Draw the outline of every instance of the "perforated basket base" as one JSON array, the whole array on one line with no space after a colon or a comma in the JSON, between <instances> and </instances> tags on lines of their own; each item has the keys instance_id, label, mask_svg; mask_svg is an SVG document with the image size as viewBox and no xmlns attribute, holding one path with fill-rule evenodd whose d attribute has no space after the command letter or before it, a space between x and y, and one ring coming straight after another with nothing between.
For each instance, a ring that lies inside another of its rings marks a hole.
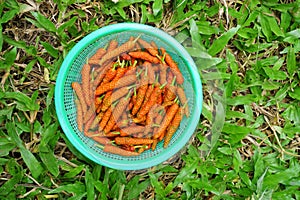
<instances>
[{"instance_id":1,"label":"perforated basket base","mask_svg":"<svg viewBox=\"0 0 300 200\"><path fill-rule=\"evenodd\" d=\"M69 52L62 65L58 75L55 91L55 102L57 115L64 132L72 144L84 155L95 162L112 168L124 170L135 170L148 168L163 162L171 157L179 151L187 142L193 133L198 123L200 117L202 101L202 88L200 78L195 65L192 59L181 45L174 39L161 30L145 25L130 23L123 23L108 26L100 29L90 34L83 39ZM70 84L75 81L81 82L81 77L80 72L87 59L93 55L98 49L105 46L110 40L115 39L121 44L127 41L131 36L135 37L139 36L144 40L149 42L154 41L158 47L164 47L167 51L177 63L185 79L183 86L188 99L188 103L191 113L189 118L184 117L179 128L171 139L170 144L168 148L163 148L163 142L159 142L155 151L149 150L144 152L138 156L130 157L125 157L113 154L103 152L97 145L95 141L85 136L78 129L76 119L76 108L74 102L75 96Z\"/></svg>"}]
</instances>

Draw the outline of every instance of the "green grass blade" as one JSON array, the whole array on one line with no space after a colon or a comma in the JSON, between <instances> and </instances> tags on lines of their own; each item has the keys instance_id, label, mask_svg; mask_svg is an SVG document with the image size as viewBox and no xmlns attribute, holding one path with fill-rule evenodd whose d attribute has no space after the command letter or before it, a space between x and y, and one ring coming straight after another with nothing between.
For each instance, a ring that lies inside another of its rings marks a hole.
<instances>
[{"instance_id":1,"label":"green grass blade","mask_svg":"<svg viewBox=\"0 0 300 200\"><path fill-rule=\"evenodd\" d=\"M43 171L44 170L40 163L32 153L27 149L25 147L22 142L22 141L17 134L17 131L14 124L12 122L8 122L7 124L6 122L6 128L8 132L8 134L14 142L15 142L19 149L22 157L24 161L28 167L32 174L34 178L37 178Z\"/></svg>"},{"instance_id":2,"label":"green grass blade","mask_svg":"<svg viewBox=\"0 0 300 200\"><path fill-rule=\"evenodd\" d=\"M91 172L90 172L88 167L86 167L85 170L85 181L87 196L87 200L93 200L95 199L94 184L93 184L94 182Z\"/></svg>"},{"instance_id":3,"label":"green grass blade","mask_svg":"<svg viewBox=\"0 0 300 200\"><path fill-rule=\"evenodd\" d=\"M290 47L287 55L287 70L290 77L291 78L293 77L296 72L297 67L296 64L296 58L295 54L294 49L291 45Z\"/></svg>"},{"instance_id":4,"label":"green grass blade","mask_svg":"<svg viewBox=\"0 0 300 200\"><path fill-rule=\"evenodd\" d=\"M158 13L162 10L163 6L163 0L154 0L154 2L152 6L153 11L153 15L156 16L157 16Z\"/></svg>"},{"instance_id":5,"label":"green grass blade","mask_svg":"<svg viewBox=\"0 0 300 200\"><path fill-rule=\"evenodd\" d=\"M240 28L242 26L238 25L237 27L232 28L225 33L221 35L218 39L214 40L214 41L210 48L208 49L208 53L212 56L214 56L221 51L226 46L230 39L234 38L233 37L237 32Z\"/></svg>"}]
</instances>

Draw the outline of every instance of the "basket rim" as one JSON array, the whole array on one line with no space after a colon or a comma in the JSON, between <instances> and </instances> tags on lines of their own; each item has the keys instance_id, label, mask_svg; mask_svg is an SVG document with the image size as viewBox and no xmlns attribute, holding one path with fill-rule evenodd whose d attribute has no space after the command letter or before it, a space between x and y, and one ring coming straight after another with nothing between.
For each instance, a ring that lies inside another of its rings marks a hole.
<instances>
[{"instance_id":1,"label":"basket rim","mask_svg":"<svg viewBox=\"0 0 300 200\"><path fill-rule=\"evenodd\" d=\"M64 133L73 146L82 154L86 157L98 164L108 167L120 170L136 170L148 168L160 164L174 155L187 144L195 130L199 121L202 108L203 97L202 88L202 84L198 70L192 58L182 45L174 38L165 32L157 28L148 25L135 23L120 23L108 25L92 32L79 41L69 52L65 58L60 68L56 81L54 98L57 117ZM64 84L66 80L66 73L69 69L80 52L88 46L88 45L105 36L117 33L123 32L125 31L137 31L142 32L148 35L151 35L167 42L180 54L191 72L191 76L194 86L197 90L194 91L195 95L195 107L191 114L192 120L189 127L188 125L185 130L187 134L180 140L176 140L172 146L170 146L157 155L152 157L150 159L136 160L132 163L128 164L127 162L122 163L118 162L113 162L103 159L101 160L87 149L83 147L85 145L82 140L80 140L74 131L70 129L71 125L67 117L66 111L62 100L64 96Z\"/></svg>"}]
</instances>

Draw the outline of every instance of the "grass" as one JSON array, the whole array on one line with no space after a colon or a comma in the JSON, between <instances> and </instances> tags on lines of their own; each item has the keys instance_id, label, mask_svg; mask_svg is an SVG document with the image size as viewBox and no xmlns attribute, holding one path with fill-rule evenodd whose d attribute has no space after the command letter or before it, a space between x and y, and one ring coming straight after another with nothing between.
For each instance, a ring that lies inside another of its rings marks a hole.
<instances>
[{"instance_id":1,"label":"grass","mask_svg":"<svg viewBox=\"0 0 300 200\"><path fill-rule=\"evenodd\" d=\"M300 165L299 160L300 128L300 53L300 0L235 1L153 0L108 1L58 0L42 1L0 0L0 87L0 199L164 199L300 199ZM194 58L203 82L204 94L203 112L197 129L189 144L174 158L158 166L143 171L122 171L114 170L95 164L84 157L69 143L59 126L54 106L53 96L56 77L60 66L67 53L79 40L92 31L109 24L119 22L135 22L148 24L162 29L175 37L188 51Z\"/></svg>"}]
</instances>

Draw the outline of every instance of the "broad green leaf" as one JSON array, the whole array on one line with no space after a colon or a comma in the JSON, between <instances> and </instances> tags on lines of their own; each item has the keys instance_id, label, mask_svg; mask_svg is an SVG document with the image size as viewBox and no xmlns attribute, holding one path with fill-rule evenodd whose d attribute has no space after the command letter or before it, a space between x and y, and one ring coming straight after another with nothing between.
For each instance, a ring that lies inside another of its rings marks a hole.
<instances>
[{"instance_id":1,"label":"broad green leaf","mask_svg":"<svg viewBox=\"0 0 300 200\"><path fill-rule=\"evenodd\" d=\"M286 109L282 114L282 115L285 119L293 122L297 124L300 124L300 110L299 106L296 106L292 104L290 105L286 108Z\"/></svg>"},{"instance_id":2,"label":"broad green leaf","mask_svg":"<svg viewBox=\"0 0 300 200\"><path fill-rule=\"evenodd\" d=\"M41 43L46 50L52 57L57 58L59 54L59 51L56 49L50 44L46 42L41 41Z\"/></svg>"},{"instance_id":3,"label":"broad green leaf","mask_svg":"<svg viewBox=\"0 0 300 200\"><path fill-rule=\"evenodd\" d=\"M290 25L292 17L291 16L288 12L282 12L281 14L280 27L286 32L288 28Z\"/></svg>"},{"instance_id":4,"label":"broad green leaf","mask_svg":"<svg viewBox=\"0 0 300 200\"><path fill-rule=\"evenodd\" d=\"M282 99L284 99L286 97L287 93L289 90L289 85L285 84L287 85L285 85L280 89L278 91L275 95L275 99L278 101L282 101Z\"/></svg>"},{"instance_id":5,"label":"broad green leaf","mask_svg":"<svg viewBox=\"0 0 300 200\"><path fill-rule=\"evenodd\" d=\"M123 19L127 19L127 17L126 13L122 7L117 7L119 6L113 8L116 9L119 14Z\"/></svg>"},{"instance_id":6,"label":"broad green leaf","mask_svg":"<svg viewBox=\"0 0 300 200\"><path fill-rule=\"evenodd\" d=\"M159 181L158 182L158 177L152 173L147 174L149 175L151 184L152 186L155 190L156 195L161 198L164 197L165 197L164 188L163 184Z\"/></svg>"},{"instance_id":7,"label":"broad green leaf","mask_svg":"<svg viewBox=\"0 0 300 200\"><path fill-rule=\"evenodd\" d=\"M277 82L269 80L265 80L262 84L262 89L267 90L275 90L281 87L282 85L282 83Z\"/></svg>"},{"instance_id":8,"label":"broad green leaf","mask_svg":"<svg viewBox=\"0 0 300 200\"><path fill-rule=\"evenodd\" d=\"M259 14L260 13L256 10L255 10L251 12L250 13L250 14L246 21L244 22L243 26L245 27L250 26L250 24L254 22L257 18Z\"/></svg>"},{"instance_id":9,"label":"broad green leaf","mask_svg":"<svg viewBox=\"0 0 300 200\"><path fill-rule=\"evenodd\" d=\"M7 123L6 122L6 127L8 134L14 142L15 142L19 149L22 157L24 161L28 167L32 174L34 178L37 178L43 172L43 168L39 162L35 157L29 150L25 148L22 141L17 134L17 131L14 124L11 122Z\"/></svg>"},{"instance_id":10,"label":"broad green leaf","mask_svg":"<svg viewBox=\"0 0 300 200\"><path fill-rule=\"evenodd\" d=\"M204 70L212 67L217 65L223 61L223 59L214 57L212 58L201 58L201 57L197 59L196 63L198 70Z\"/></svg>"},{"instance_id":11,"label":"broad green leaf","mask_svg":"<svg viewBox=\"0 0 300 200\"><path fill-rule=\"evenodd\" d=\"M6 164L9 160L4 158L0 158L0 164L1 166Z\"/></svg>"},{"instance_id":12,"label":"broad green leaf","mask_svg":"<svg viewBox=\"0 0 300 200\"><path fill-rule=\"evenodd\" d=\"M31 13L40 25L41 26L46 30L52 32L54 32L55 33L57 29L56 28L54 24L47 18L43 15L38 12L31 12Z\"/></svg>"},{"instance_id":13,"label":"broad green leaf","mask_svg":"<svg viewBox=\"0 0 300 200\"><path fill-rule=\"evenodd\" d=\"M226 46L230 39L234 38L233 37L237 32L240 28L242 26L238 25L237 27L232 28L225 33L221 35L218 39L214 40L213 44L212 44L208 50L208 52L211 56L215 56L218 53Z\"/></svg>"},{"instance_id":14,"label":"broad green leaf","mask_svg":"<svg viewBox=\"0 0 300 200\"><path fill-rule=\"evenodd\" d=\"M267 17L269 24L270 27L273 33L277 36L285 37L284 36L284 34L278 25L278 23L274 17L269 17L271 16Z\"/></svg>"},{"instance_id":15,"label":"broad green leaf","mask_svg":"<svg viewBox=\"0 0 300 200\"><path fill-rule=\"evenodd\" d=\"M290 46L287 56L287 61L286 59L287 65L287 70L290 77L291 78L293 77L296 72L297 67L296 64L296 58L294 50L294 48Z\"/></svg>"},{"instance_id":16,"label":"broad green leaf","mask_svg":"<svg viewBox=\"0 0 300 200\"><path fill-rule=\"evenodd\" d=\"M213 59L213 57L208 54L205 49L206 48L204 48L200 46L196 47L187 47L185 48L189 54L193 57L198 58Z\"/></svg>"},{"instance_id":17,"label":"broad green leaf","mask_svg":"<svg viewBox=\"0 0 300 200\"><path fill-rule=\"evenodd\" d=\"M191 178L195 178L191 176L196 169L199 161L198 160L194 160L194 161L188 163L182 168L181 169L179 173L175 179L174 182L174 187L181 183L183 183L187 180Z\"/></svg>"},{"instance_id":18,"label":"broad green leaf","mask_svg":"<svg viewBox=\"0 0 300 200\"><path fill-rule=\"evenodd\" d=\"M248 94L243 96L238 96L231 98L227 99L226 103L229 105L234 105L232 106L241 105L250 104L257 101L255 100L257 99L256 95Z\"/></svg>"},{"instance_id":19,"label":"broad green leaf","mask_svg":"<svg viewBox=\"0 0 300 200\"><path fill-rule=\"evenodd\" d=\"M35 64L36 64L37 60L35 59L31 61L27 64L27 65L25 69L26 74L27 73L31 72L32 69Z\"/></svg>"},{"instance_id":20,"label":"broad green leaf","mask_svg":"<svg viewBox=\"0 0 300 200\"><path fill-rule=\"evenodd\" d=\"M163 165L162 168L159 169L160 171L170 173L174 173L178 172L178 170L172 166L168 165Z\"/></svg>"},{"instance_id":21,"label":"broad green leaf","mask_svg":"<svg viewBox=\"0 0 300 200\"><path fill-rule=\"evenodd\" d=\"M212 118L213 118L211 109L210 108L206 103L203 103L202 114L205 118L211 122L212 122Z\"/></svg>"},{"instance_id":22,"label":"broad green leaf","mask_svg":"<svg viewBox=\"0 0 300 200\"><path fill-rule=\"evenodd\" d=\"M46 108L49 109L49 107L52 103L54 94L55 87L52 85L48 86L50 87L50 89L47 95L46 100Z\"/></svg>"},{"instance_id":23,"label":"broad green leaf","mask_svg":"<svg viewBox=\"0 0 300 200\"><path fill-rule=\"evenodd\" d=\"M271 41L272 33L271 29L267 16L263 15L265 14L260 13L259 18L261 26L262 31L266 38L269 43Z\"/></svg>"},{"instance_id":24,"label":"broad green leaf","mask_svg":"<svg viewBox=\"0 0 300 200\"><path fill-rule=\"evenodd\" d=\"M287 12L293 8L296 7L297 3L298 2L294 1L290 3L286 2L287 3L281 3L277 1L264 1L264 4L267 5L273 9L277 11L283 12Z\"/></svg>"},{"instance_id":25,"label":"broad green leaf","mask_svg":"<svg viewBox=\"0 0 300 200\"><path fill-rule=\"evenodd\" d=\"M245 184L250 188L251 188L252 184L252 183L248 175L248 174L243 171L240 171L239 173L240 177Z\"/></svg>"},{"instance_id":26,"label":"broad green leaf","mask_svg":"<svg viewBox=\"0 0 300 200\"><path fill-rule=\"evenodd\" d=\"M265 191L263 191L263 182L265 177L268 170L268 166L263 173L259 178L257 181L257 188L256 193L259 195L263 194Z\"/></svg>"},{"instance_id":27,"label":"broad green leaf","mask_svg":"<svg viewBox=\"0 0 300 200\"><path fill-rule=\"evenodd\" d=\"M225 106L222 102L218 102L215 109L216 109L215 117L214 118L212 124L211 133L212 135L211 140L210 153L212 150L215 146L219 138L225 122L225 117L226 115L225 110Z\"/></svg>"},{"instance_id":28,"label":"broad green leaf","mask_svg":"<svg viewBox=\"0 0 300 200\"><path fill-rule=\"evenodd\" d=\"M154 3L152 5L153 13L155 17L162 9L164 7L162 6L163 4L163 0L154 0Z\"/></svg>"},{"instance_id":29,"label":"broad green leaf","mask_svg":"<svg viewBox=\"0 0 300 200\"><path fill-rule=\"evenodd\" d=\"M296 99L300 101L300 87L297 87L292 90L294 91L290 91L288 92L289 96L293 98L294 99Z\"/></svg>"},{"instance_id":30,"label":"broad green leaf","mask_svg":"<svg viewBox=\"0 0 300 200\"><path fill-rule=\"evenodd\" d=\"M13 177L12 177L8 180L2 185L1 184L0 191L0 196L2 195L7 197L10 192L15 189L16 184L18 184L21 180L23 176L22 172L20 170L19 172L13 175Z\"/></svg>"},{"instance_id":31,"label":"broad green leaf","mask_svg":"<svg viewBox=\"0 0 300 200\"><path fill-rule=\"evenodd\" d=\"M58 127L58 122L53 122L55 123L51 122L54 123L50 125L44 129L42 134L42 138L40 142L40 146L48 146L52 148L56 145L56 143L58 132L57 133Z\"/></svg>"},{"instance_id":32,"label":"broad green leaf","mask_svg":"<svg viewBox=\"0 0 300 200\"><path fill-rule=\"evenodd\" d=\"M250 116L244 113L237 111L227 110L226 113L226 118L229 119L237 118L244 119L254 122L255 120L254 121L253 116Z\"/></svg>"},{"instance_id":33,"label":"broad green leaf","mask_svg":"<svg viewBox=\"0 0 300 200\"><path fill-rule=\"evenodd\" d=\"M102 170L103 167L101 165L97 165L93 167L92 176L93 174L93 179L95 180L99 180Z\"/></svg>"},{"instance_id":34,"label":"broad green leaf","mask_svg":"<svg viewBox=\"0 0 300 200\"><path fill-rule=\"evenodd\" d=\"M206 14L210 17L212 17L216 15L217 15L220 10L220 4L217 3L211 6L206 10Z\"/></svg>"},{"instance_id":35,"label":"broad green leaf","mask_svg":"<svg viewBox=\"0 0 300 200\"><path fill-rule=\"evenodd\" d=\"M211 72L207 73L201 73L202 79L203 81L216 80L226 79L230 79L231 75L227 73L214 72Z\"/></svg>"},{"instance_id":36,"label":"broad green leaf","mask_svg":"<svg viewBox=\"0 0 300 200\"><path fill-rule=\"evenodd\" d=\"M202 46L201 41L201 35L200 37L198 26L197 26L195 21L194 19L190 19L189 21L190 27L190 33L192 41L192 46L194 47L198 47Z\"/></svg>"},{"instance_id":37,"label":"broad green leaf","mask_svg":"<svg viewBox=\"0 0 300 200\"><path fill-rule=\"evenodd\" d=\"M73 183L64 185L60 185L59 187L54 189L48 192L51 194L55 193L59 193L63 191L65 191L74 195L75 196L80 195L84 193L85 193L85 185L83 183L76 181Z\"/></svg>"},{"instance_id":38,"label":"broad green leaf","mask_svg":"<svg viewBox=\"0 0 300 200\"><path fill-rule=\"evenodd\" d=\"M225 146L223 147L219 147L217 150L223 154L228 155L232 155L233 151L232 153L232 148Z\"/></svg>"},{"instance_id":39,"label":"broad green leaf","mask_svg":"<svg viewBox=\"0 0 300 200\"><path fill-rule=\"evenodd\" d=\"M17 146L14 143L6 138L2 137L4 138L0 137L0 147L1 145L0 153L0 157L7 156L11 150L15 148Z\"/></svg>"},{"instance_id":40,"label":"broad green leaf","mask_svg":"<svg viewBox=\"0 0 300 200\"><path fill-rule=\"evenodd\" d=\"M20 152L23 159L26 164L31 172L33 177L36 178L40 176L40 175L44 170L41 164L40 163L32 153L23 146L19 146Z\"/></svg>"},{"instance_id":41,"label":"broad green leaf","mask_svg":"<svg viewBox=\"0 0 300 200\"><path fill-rule=\"evenodd\" d=\"M233 92L236 88L239 85L237 85L239 82L239 78L234 72L233 74L230 78L229 80L225 85L225 98L230 98L232 96Z\"/></svg>"},{"instance_id":42,"label":"broad green leaf","mask_svg":"<svg viewBox=\"0 0 300 200\"><path fill-rule=\"evenodd\" d=\"M4 57L5 61L4 61L7 67L11 67L11 66L15 61L17 52L17 48L15 46L14 48L4 54Z\"/></svg>"},{"instance_id":43,"label":"broad green leaf","mask_svg":"<svg viewBox=\"0 0 300 200\"><path fill-rule=\"evenodd\" d=\"M18 41L14 40L9 37L5 35L3 35L3 38L5 42L15 47L19 48L24 49L24 51L30 55L35 55L37 54L37 50L35 46L31 45L27 45L26 42L22 41ZM0 27L1 29L1 25Z\"/></svg>"},{"instance_id":44,"label":"broad green leaf","mask_svg":"<svg viewBox=\"0 0 300 200\"><path fill-rule=\"evenodd\" d=\"M77 195L71 196L73 197L68 198L68 200L80 200L87 195L85 191L84 193L81 193Z\"/></svg>"},{"instance_id":45,"label":"broad green leaf","mask_svg":"<svg viewBox=\"0 0 300 200\"><path fill-rule=\"evenodd\" d=\"M7 119L11 120L12 115L14 107L15 106L8 106L10 107L6 107L0 110L0 116L6 116Z\"/></svg>"},{"instance_id":46,"label":"broad green leaf","mask_svg":"<svg viewBox=\"0 0 300 200\"><path fill-rule=\"evenodd\" d=\"M148 12L147 14L148 22L152 23L156 23L161 22L162 19L163 21L163 12L160 12L155 16L151 13Z\"/></svg>"},{"instance_id":47,"label":"broad green leaf","mask_svg":"<svg viewBox=\"0 0 300 200\"><path fill-rule=\"evenodd\" d=\"M18 127L21 131L26 132L30 132L31 130L31 126L29 122L17 122L19 121L15 122L16 127Z\"/></svg>"},{"instance_id":48,"label":"broad green leaf","mask_svg":"<svg viewBox=\"0 0 300 200\"><path fill-rule=\"evenodd\" d=\"M193 188L205 190L205 191L210 192L218 196L222 195L221 194L216 187L216 185L215 185L209 181L204 181L200 179L191 179L193 180L188 180L190 181L183 183L186 184L187 184Z\"/></svg>"},{"instance_id":49,"label":"broad green leaf","mask_svg":"<svg viewBox=\"0 0 300 200\"><path fill-rule=\"evenodd\" d=\"M179 43L183 43L184 41L190 37L189 33L186 28L185 30L184 28L184 30L178 33L175 37L175 38Z\"/></svg>"},{"instance_id":50,"label":"broad green leaf","mask_svg":"<svg viewBox=\"0 0 300 200\"><path fill-rule=\"evenodd\" d=\"M85 167L84 165L80 165L72 169L68 172L65 174L64 173L64 178L73 178L78 175L78 174L82 172L82 171Z\"/></svg>"},{"instance_id":51,"label":"broad green leaf","mask_svg":"<svg viewBox=\"0 0 300 200\"><path fill-rule=\"evenodd\" d=\"M268 77L272 80L285 80L287 78L287 74L283 71L277 70L275 70L269 67L265 67L263 68Z\"/></svg>"},{"instance_id":52,"label":"broad green leaf","mask_svg":"<svg viewBox=\"0 0 300 200\"><path fill-rule=\"evenodd\" d=\"M219 31L217 27L212 26L209 22L205 21L196 21L197 27L198 25L198 30L200 34L207 35L218 34Z\"/></svg>"},{"instance_id":53,"label":"broad green leaf","mask_svg":"<svg viewBox=\"0 0 300 200\"><path fill-rule=\"evenodd\" d=\"M172 24L174 24L182 20L183 19L185 19L185 14L184 10L188 2L187 0L175 0L173 3L173 10L175 11L174 13L174 17L172 19Z\"/></svg>"},{"instance_id":54,"label":"broad green leaf","mask_svg":"<svg viewBox=\"0 0 300 200\"><path fill-rule=\"evenodd\" d=\"M50 125L53 120L53 116L52 115L51 110L47 109L49 110L45 110L43 113L42 120L44 122L44 126L47 127ZM44 140L46 139L45 136L44 136L42 142L44 144L48 144L44 142L43 141ZM47 129L43 131L46 133L50 131L48 131L49 129L48 127ZM50 134L50 137L53 136L54 136L55 132L53 132L53 134L54 135ZM43 135L48 135L49 134L45 134ZM49 140L48 137L47 139L48 140ZM47 138L48 136L46 136Z\"/></svg>"},{"instance_id":55,"label":"broad green leaf","mask_svg":"<svg viewBox=\"0 0 300 200\"><path fill-rule=\"evenodd\" d=\"M285 200L295 199L299 199L300 197L299 185L297 185L293 186L285 187L284 190L280 191L281 190L275 191L274 191L272 195L272 199Z\"/></svg>"},{"instance_id":56,"label":"broad green leaf","mask_svg":"<svg viewBox=\"0 0 300 200\"><path fill-rule=\"evenodd\" d=\"M101 199L107 199L108 191L109 193L108 186L109 185L107 185L101 181L96 181L94 184L96 189L101 193Z\"/></svg>"},{"instance_id":57,"label":"broad green leaf","mask_svg":"<svg viewBox=\"0 0 300 200\"><path fill-rule=\"evenodd\" d=\"M4 13L0 19L0 25L1 23L3 24L8 22L9 21L17 14L18 10L12 9L14 10L10 10Z\"/></svg>"},{"instance_id":58,"label":"broad green leaf","mask_svg":"<svg viewBox=\"0 0 300 200\"><path fill-rule=\"evenodd\" d=\"M238 173L240 169L243 165L243 162L242 157L240 153L236 148L234 151L233 149L233 162L234 170Z\"/></svg>"},{"instance_id":59,"label":"broad green leaf","mask_svg":"<svg viewBox=\"0 0 300 200\"><path fill-rule=\"evenodd\" d=\"M54 152L48 148L48 152L41 152L40 150L39 154L42 161L51 174L53 174L56 178L59 174L59 169L58 162L55 156L54 157Z\"/></svg>"},{"instance_id":60,"label":"broad green leaf","mask_svg":"<svg viewBox=\"0 0 300 200\"><path fill-rule=\"evenodd\" d=\"M148 10L147 12L147 6L143 4L141 5L141 9L142 15L141 13L140 23L144 24L145 22L146 24L147 18L147 14Z\"/></svg>"},{"instance_id":61,"label":"broad green leaf","mask_svg":"<svg viewBox=\"0 0 300 200\"><path fill-rule=\"evenodd\" d=\"M247 45L242 45L237 41L233 41L233 43L239 50L248 52L249 53L256 53L260 51L262 51L272 46L274 46L274 44L270 43L255 43L248 46L249 45L245 46Z\"/></svg>"},{"instance_id":62,"label":"broad green leaf","mask_svg":"<svg viewBox=\"0 0 300 200\"><path fill-rule=\"evenodd\" d=\"M297 29L293 30L287 33L286 34L287 37L291 37L296 38L294 39L300 38L300 29Z\"/></svg>"},{"instance_id":63,"label":"broad green leaf","mask_svg":"<svg viewBox=\"0 0 300 200\"><path fill-rule=\"evenodd\" d=\"M273 70L280 70L280 69L282 66L285 60L283 57L281 58L279 58L275 63L273 67Z\"/></svg>"},{"instance_id":64,"label":"broad green leaf","mask_svg":"<svg viewBox=\"0 0 300 200\"><path fill-rule=\"evenodd\" d=\"M242 139L247 135L251 133L252 129L247 127L235 125L236 124L231 124L227 122L225 122L223 127L222 132L227 133L228 137L228 139L232 145L233 144L238 142Z\"/></svg>"},{"instance_id":65,"label":"broad green leaf","mask_svg":"<svg viewBox=\"0 0 300 200\"><path fill-rule=\"evenodd\" d=\"M91 172L90 172L88 167L86 167L85 170L85 181L87 196L87 200L94 200L95 198L94 186L94 182Z\"/></svg>"},{"instance_id":66,"label":"broad green leaf","mask_svg":"<svg viewBox=\"0 0 300 200\"><path fill-rule=\"evenodd\" d=\"M263 187L266 188L270 189L274 189L276 188L278 184L289 184L289 181L294 178L299 178L300 174L300 166L297 160L296 163L294 166L290 166L290 167L284 170L278 171L278 172L265 177L265 178L263 182Z\"/></svg>"},{"instance_id":67,"label":"broad green leaf","mask_svg":"<svg viewBox=\"0 0 300 200\"><path fill-rule=\"evenodd\" d=\"M79 17L75 16L73 17L69 20L65 22L61 25L59 26L57 32L60 34L66 29L74 25L78 18Z\"/></svg>"},{"instance_id":68,"label":"broad green leaf","mask_svg":"<svg viewBox=\"0 0 300 200\"><path fill-rule=\"evenodd\" d=\"M26 95L24 93L18 92L6 92L3 94L5 94L4 98L8 99L12 99L16 100L17 108L23 111L32 111L39 110L39 105L31 99Z\"/></svg>"},{"instance_id":69,"label":"broad green leaf","mask_svg":"<svg viewBox=\"0 0 300 200\"><path fill-rule=\"evenodd\" d=\"M141 0L121 0L115 5L122 8L127 7L133 4L141 2L148 3L144 0L145 1Z\"/></svg>"},{"instance_id":70,"label":"broad green leaf","mask_svg":"<svg viewBox=\"0 0 300 200\"><path fill-rule=\"evenodd\" d=\"M2 51L3 41L3 35L2 30L2 26L0 23L0 51Z\"/></svg>"},{"instance_id":71,"label":"broad green leaf","mask_svg":"<svg viewBox=\"0 0 300 200\"><path fill-rule=\"evenodd\" d=\"M243 38L252 40L252 38L256 38L258 34L258 31L256 29L246 28L242 28L241 30L240 28L237 34L241 37Z\"/></svg>"},{"instance_id":72,"label":"broad green leaf","mask_svg":"<svg viewBox=\"0 0 300 200\"><path fill-rule=\"evenodd\" d=\"M16 9L20 8L19 7L18 2L15 0L7 0L9 1L4 1L5 6L9 8Z\"/></svg>"},{"instance_id":73,"label":"broad green leaf","mask_svg":"<svg viewBox=\"0 0 300 200\"><path fill-rule=\"evenodd\" d=\"M244 7L243 5L240 9L240 12L237 12L239 11L230 7L228 8L228 12L229 16L230 16L237 19L237 24L241 25L242 24L243 24L246 19L247 18L249 13L248 13Z\"/></svg>"}]
</instances>

